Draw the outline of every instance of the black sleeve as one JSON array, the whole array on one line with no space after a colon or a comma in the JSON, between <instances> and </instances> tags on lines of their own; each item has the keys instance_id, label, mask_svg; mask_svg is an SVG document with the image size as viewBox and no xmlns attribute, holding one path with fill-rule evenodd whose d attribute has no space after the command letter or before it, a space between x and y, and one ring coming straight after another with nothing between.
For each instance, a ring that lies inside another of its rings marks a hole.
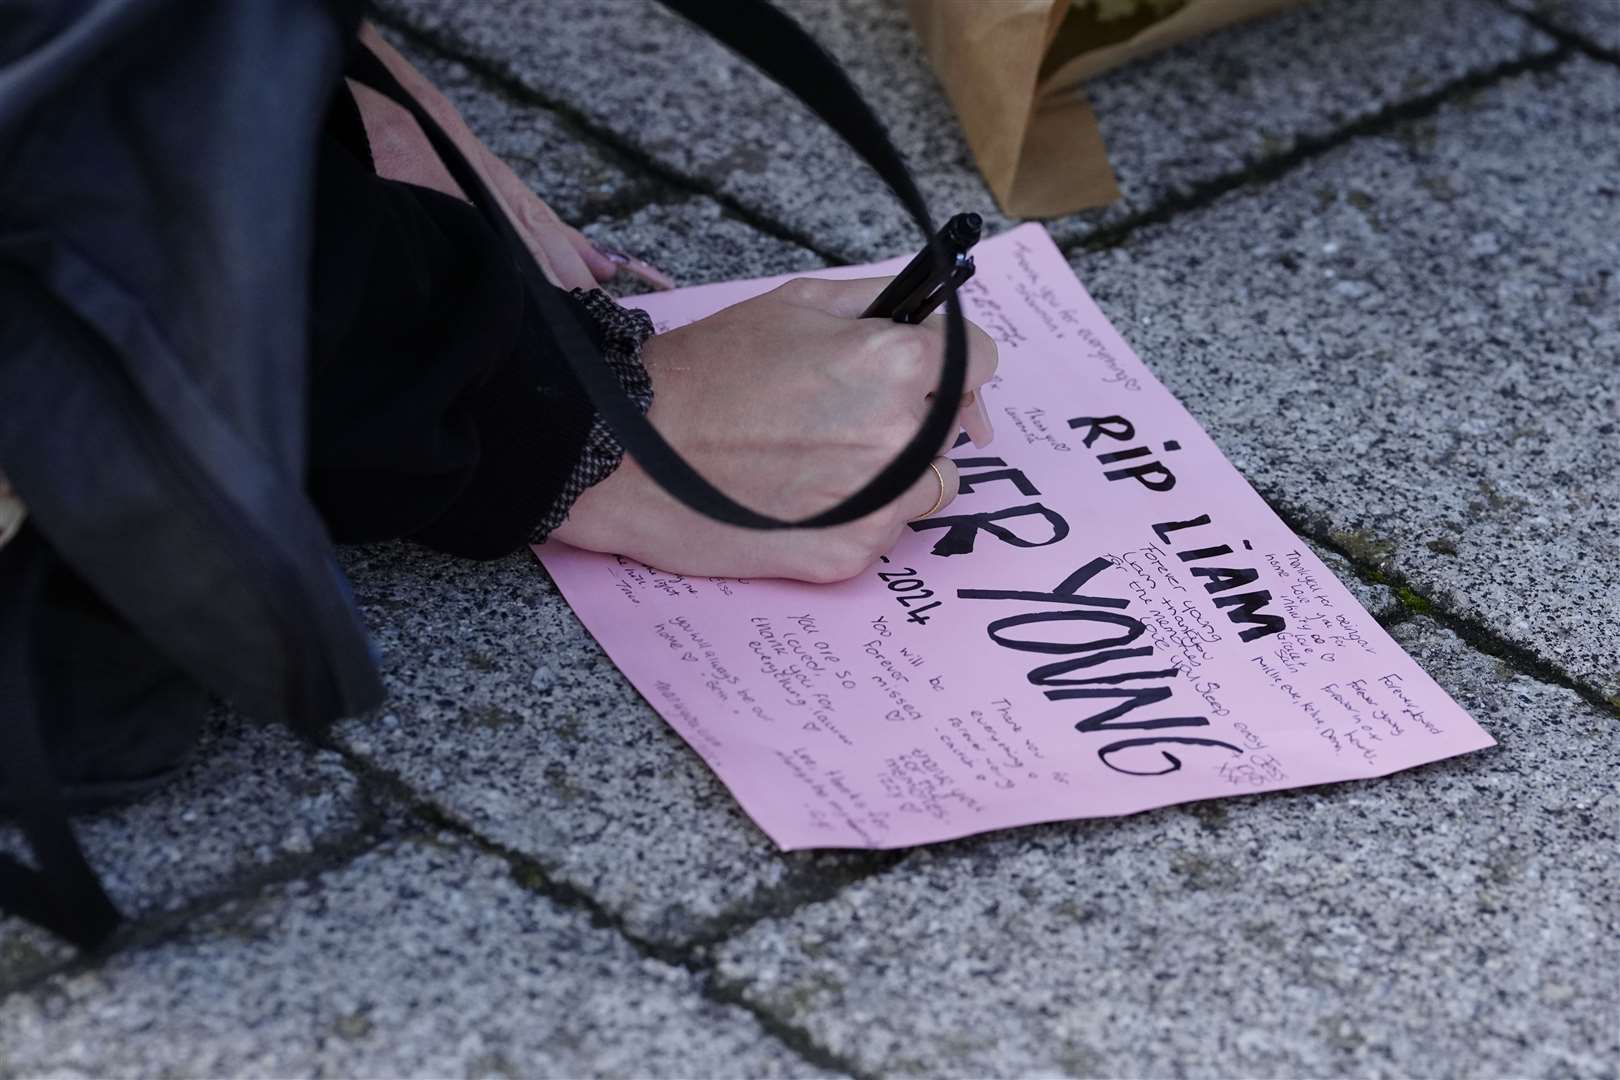
<instances>
[{"instance_id":1,"label":"black sleeve","mask_svg":"<svg viewBox=\"0 0 1620 1080\"><path fill-rule=\"evenodd\" d=\"M535 344L536 309L501 242L474 207L449 195L374 175L351 97L343 90L337 97L320 156L311 305L313 310L309 490L337 541L351 543L409 536L446 552L477 558L503 556L559 521L584 487L610 473L620 455L561 357L548 355ZM574 296L610 361L638 348L642 340L606 316L619 308L599 292ZM631 363L626 388L651 393L637 363Z\"/></svg>"}]
</instances>

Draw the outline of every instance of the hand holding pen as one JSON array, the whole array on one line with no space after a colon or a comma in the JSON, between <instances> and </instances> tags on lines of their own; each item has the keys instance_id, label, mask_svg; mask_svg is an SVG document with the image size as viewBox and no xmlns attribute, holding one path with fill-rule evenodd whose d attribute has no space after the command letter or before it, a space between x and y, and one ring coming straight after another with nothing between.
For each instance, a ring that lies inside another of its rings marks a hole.
<instances>
[{"instance_id":1,"label":"hand holding pen","mask_svg":"<svg viewBox=\"0 0 1620 1080\"><path fill-rule=\"evenodd\" d=\"M655 390L648 416L672 446L711 482L746 505L780 518L803 518L856 491L910 442L939 382L943 359L944 319L927 317L944 300L946 283L966 281L979 219L960 214L939 238L949 258L945 273L935 273L932 246L894 279L801 278L646 340L641 357ZM959 489L957 466L947 455L958 434L953 430L929 466L900 497L865 517L833 528L762 532L721 524L666 496L632 457L583 493L552 537L582 548L625 555L676 573L730 577L780 577L819 582L840 581L865 572L916 523L944 512ZM977 390L996 373L995 341L969 321L961 424L980 446L992 433Z\"/></svg>"},{"instance_id":2,"label":"hand holding pen","mask_svg":"<svg viewBox=\"0 0 1620 1080\"><path fill-rule=\"evenodd\" d=\"M981 237L982 217L973 213L959 213L950 218L938 233L937 241L943 248L948 261L942 266L935 263L932 244L923 248L862 313L862 318L888 318L900 323L919 324L942 304L947 293L947 286L958 288L973 276L976 267L969 252ZM976 447L987 445L993 437L993 429L982 399L975 389L963 395L962 423Z\"/></svg>"}]
</instances>

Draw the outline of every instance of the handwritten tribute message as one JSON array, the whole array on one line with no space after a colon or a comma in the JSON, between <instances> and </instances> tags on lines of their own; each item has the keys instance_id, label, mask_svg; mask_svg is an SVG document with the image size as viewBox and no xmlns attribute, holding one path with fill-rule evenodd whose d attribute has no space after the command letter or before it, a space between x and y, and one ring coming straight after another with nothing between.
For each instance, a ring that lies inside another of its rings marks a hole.
<instances>
[{"instance_id":1,"label":"handwritten tribute message","mask_svg":"<svg viewBox=\"0 0 1620 1080\"><path fill-rule=\"evenodd\" d=\"M977 247L978 275L962 290L966 313L998 341L1001 370L985 392L998 437L982 452L963 442L951 454L961 472L961 496L939 516L914 523L904 540L861 578L833 586L686 577L551 542L535 550L580 618L641 693L717 773L756 822L783 848L909 846L1035 822L1132 813L1172 803L1375 776L1492 745L1494 741L1407 656L1273 513L1110 326L1039 225L1025 225ZM768 278L635 298L663 329L685 324L780 283ZM896 272L900 260L826 272L835 278Z\"/></svg>"}]
</instances>

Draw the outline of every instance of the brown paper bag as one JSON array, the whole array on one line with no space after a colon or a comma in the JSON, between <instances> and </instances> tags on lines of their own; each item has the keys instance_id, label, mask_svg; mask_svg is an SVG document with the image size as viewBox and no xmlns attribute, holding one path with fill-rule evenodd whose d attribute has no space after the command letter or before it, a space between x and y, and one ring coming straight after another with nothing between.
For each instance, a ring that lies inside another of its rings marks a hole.
<instances>
[{"instance_id":1,"label":"brown paper bag","mask_svg":"<svg viewBox=\"0 0 1620 1080\"><path fill-rule=\"evenodd\" d=\"M966 137L990 188L1006 214L1019 217L1053 216L1106 204L1120 195L1095 117L1080 88L1087 79L1129 61L1230 24L1289 6L1298 0L1080 0L907 0L911 19L963 125Z\"/></svg>"}]
</instances>

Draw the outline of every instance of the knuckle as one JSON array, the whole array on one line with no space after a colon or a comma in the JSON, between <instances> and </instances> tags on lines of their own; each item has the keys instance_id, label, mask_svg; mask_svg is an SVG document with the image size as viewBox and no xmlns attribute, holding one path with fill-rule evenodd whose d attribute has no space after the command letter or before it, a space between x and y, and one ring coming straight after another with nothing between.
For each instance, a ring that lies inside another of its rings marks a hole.
<instances>
[{"instance_id":1,"label":"knuckle","mask_svg":"<svg viewBox=\"0 0 1620 1080\"><path fill-rule=\"evenodd\" d=\"M814 278L803 277L792 279L777 287L777 291L783 299L796 304L807 306L818 306L826 295L826 284Z\"/></svg>"},{"instance_id":2,"label":"knuckle","mask_svg":"<svg viewBox=\"0 0 1620 1080\"><path fill-rule=\"evenodd\" d=\"M914 435L918 422L909 411L897 411L894 420L881 428L879 432L884 459L880 464L886 466L893 457L910 443Z\"/></svg>"},{"instance_id":3,"label":"knuckle","mask_svg":"<svg viewBox=\"0 0 1620 1080\"><path fill-rule=\"evenodd\" d=\"M911 441L916 421L908 415L898 416L891 422L883 425L872 432L874 447L877 452L873 466L869 471L873 476L879 470L887 466Z\"/></svg>"},{"instance_id":4,"label":"knuckle","mask_svg":"<svg viewBox=\"0 0 1620 1080\"><path fill-rule=\"evenodd\" d=\"M925 336L908 327L892 324L879 330L872 338L871 345L882 361L898 374L908 378L914 377L928 362L934 351Z\"/></svg>"},{"instance_id":5,"label":"knuckle","mask_svg":"<svg viewBox=\"0 0 1620 1080\"><path fill-rule=\"evenodd\" d=\"M796 278L785 282L778 286L774 291L779 298L792 302L803 302L808 285L808 279Z\"/></svg>"},{"instance_id":6,"label":"knuckle","mask_svg":"<svg viewBox=\"0 0 1620 1080\"><path fill-rule=\"evenodd\" d=\"M863 552L866 566L892 546L899 531L906 521L906 516L898 501L887 508L887 512L873 515L866 524L863 537Z\"/></svg>"},{"instance_id":7,"label":"knuckle","mask_svg":"<svg viewBox=\"0 0 1620 1080\"><path fill-rule=\"evenodd\" d=\"M805 571L805 579L818 584L831 584L851 579L861 574L876 555L867 553L865 544L842 543L830 545L818 554Z\"/></svg>"}]
</instances>

